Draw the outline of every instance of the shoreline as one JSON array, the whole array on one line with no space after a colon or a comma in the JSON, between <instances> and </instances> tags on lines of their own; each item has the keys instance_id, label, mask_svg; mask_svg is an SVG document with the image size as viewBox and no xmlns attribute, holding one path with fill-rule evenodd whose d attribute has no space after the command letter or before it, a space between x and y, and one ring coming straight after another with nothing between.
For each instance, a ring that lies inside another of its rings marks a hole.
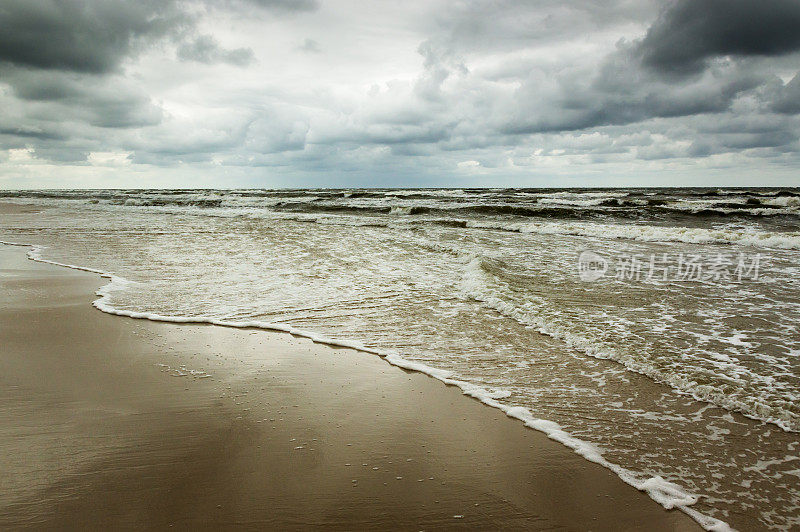
<instances>
[{"instance_id":1,"label":"shoreline","mask_svg":"<svg viewBox=\"0 0 800 532\"><path fill-rule=\"evenodd\" d=\"M126 333L134 335L133 346L127 345L135 350L137 342L147 344L142 335L155 338L169 330L171 335L178 334L204 336L209 341L203 345L197 345L196 339L184 338L180 341L192 343L195 354L189 358L180 358L165 365L192 379L192 387L207 388L203 393L210 394L200 403L221 399L224 405L230 397L224 386L232 386L231 382L246 386L246 392L238 397L259 397L258 408L265 408L271 393L265 391L263 385L261 392L252 393L265 378L253 364L274 362L276 358L298 370L299 359L303 359L302 376L283 374L307 392L314 388L314 393L331 392L345 400L350 408L336 412L347 417L353 416L373 420L388 417L385 405L388 400L383 390L363 390L365 384L375 385L376 376L387 379L387 384L397 384L398 379L412 381L411 385L405 382L394 391L397 400L408 401L417 389L425 399L419 398L421 404L415 422L423 421L437 428L426 438L428 450L417 449L415 453L411 448L420 439L406 434L396 437L375 440L375 434L371 434L362 426L355 432L361 436L344 447L359 445L366 447L361 451L366 453L371 446L401 447L413 456L407 463L420 463L429 468L449 466L444 471L456 469L462 477L466 478L473 474L477 449L446 453L448 460L440 460L441 453L434 453L432 447L453 447L453 441L459 441L458 447L478 446L492 458L497 458L498 447L507 452L503 462L509 467L503 469L489 468L482 472L495 480L471 478L470 489L458 489L454 494L448 487L440 496L443 503L446 495L450 495L454 513L434 526L509 526L521 515L527 515L526 520L519 521L519 525L530 526L529 520L535 518L537 522L543 519L549 524L539 523L543 526L566 526L570 528L605 528L618 528L626 526L641 526L646 523L647 528L669 530L697 529L697 525L685 515L674 511L668 512L655 504L644 494L625 484L610 471L598 465L588 462L565 447L548 439L544 434L526 430L497 410L484 408L477 401L462 401L459 391L441 385L419 373L411 373L387 365L377 357L345 348L339 348L313 343L307 339L286 336L279 333L248 328L216 327L212 325L178 324L139 320L119 320L114 316L96 313L87 303L93 290L86 288L91 285L95 290L101 287L94 275L72 271L68 275L54 270L65 270L56 266L39 264L26 260L21 252L9 252L7 246L2 246L3 265L10 261L16 265L14 270L26 272L18 275L33 276L32 284L47 285L52 284L53 278L70 277L85 277L79 281L71 279L72 284L81 286L84 291L82 299L75 293L72 298L82 300L72 304L70 308L92 321L98 319L109 324L109 320L117 321L112 328L117 329L116 334ZM383 508L390 501L397 501L409 496L408 491L415 491L430 484L424 475L413 479L416 485L402 489L402 480L412 478L402 474L387 479L384 487L389 486L386 500L382 500ZM510 504L511 499L517 499L513 512L499 508L489 514L485 513L487 501L480 501L469 507L461 501L464 495L471 493L494 494L498 492L506 494L499 499ZM393 453L387 449L382 464L369 467L354 463L359 460L352 457L347 468L359 466L360 474L367 477L349 479L356 486L344 485L352 490L371 482L368 472L390 473ZM561 483L570 486L559 486L554 491L562 496L554 498L535 490L537 497L527 496L523 493L518 493L521 480L520 475L532 475L549 486ZM183 370L193 370L188 366L198 355L202 357L205 352L208 364L215 358L222 358L225 362L210 371L211 378L195 377ZM427 513L414 514L406 504L397 508L397 518L405 518L409 526L433 526L423 516L434 517L439 511L428 512L428 507L423 503ZM481 440L494 439L487 436L487 430L498 430L513 441L510 446L508 441L494 442L494 446L486 446L486 441L477 441L465 434L464 425L473 425L481 435ZM237 345L235 350L249 346L252 352L247 362L238 356L226 356L224 352L216 353L211 351L222 341ZM345 380L347 387L340 381L334 383L326 382L329 377L324 370L331 369L324 366L334 360L336 364L342 364L340 377ZM241 409L238 415L234 412L218 413L218 420L238 422L254 416L250 410ZM306 418L321 421L318 409L325 409L324 400L330 398L328 393L313 405ZM374 410L365 411L359 394L365 391L372 394L377 401ZM348 514L348 519L325 522L325 526L353 526L355 514ZM268 339L272 348L266 353L252 344L253 335L262 341ZM39 311L46 314L49 309L47 302L53 290L43 290ZM290 454L303 453L310 454L311 445L317 445L306 441ZM167 358L175 346L164 342L157 351ZM290 497L281 500L290 506L292 502L299 507L302 497ZM575 478L563 474L566 470L573 475L592 477L575 485ZM261 459L266 470L275 465L275 457ZM462 412L469 409L469 416L455 416L447 408ZM339 469L329 462L326 467L321 468L326 476L333 469ZM289 357L277 353L292 346L294 353ZM255 426L274 418L264 417L260 420L248 419ZM298 432L302 432L304 423L298 421L293 428ZM166 393L180 395L188 391L175 389ZM591 486L604 486L605 493L599 493ZM0 319L15 321L4 311ZM440 471L431 478L437 479L448 474ZM183 407L193 411L195 402L190 402ZM271 496L279 499L288 493L280 492ZM166 372L163 366L155 366L159 374ZM332 434L321 431L328 439L335 440ZM584 505L583 511L576 512L576 504ZM479 515L469 513L476 508L481 508ZM242 406L243 402L234 400L234 407ZM367 520L362 523L367 525L380 523ZM443 519L448 512L444 511L436 519ZM291 518L280 524L291 526ZM408 423L408 412L404 412L404 421ZM622 514L613 510L626 507ZM507 453L513 447L514 459ZM185 428L190 433L197 432L190 427ZM592 501L604 495L606 500ZM27 268L20 265L20 259L27 264ZM395 466L396 472L403 472L401 467ZM358 393L351 389L347 386L356 386ZM153 361L153 364L164 364L164 361ZM352 379L360 373L362 379ZM542 450L547 456L543 463ZM527 450L523 450L523 443L527 443ZM89 318L87 312L91 312L94 318ZM606 496L615 502L609 504ZM121 357L124 353L116 353L116 357ZM8 255L18 255L13 260ZM177 388L171 382L168 387ZM341 490L343 486L337 485L336 489ZM371 436L371 440L362 436ZM518 489L509 489L516 485ZM415 520L409 520L415 514ZM73 286L71 290L78 290Z\"/></svg>"}]
</instances>

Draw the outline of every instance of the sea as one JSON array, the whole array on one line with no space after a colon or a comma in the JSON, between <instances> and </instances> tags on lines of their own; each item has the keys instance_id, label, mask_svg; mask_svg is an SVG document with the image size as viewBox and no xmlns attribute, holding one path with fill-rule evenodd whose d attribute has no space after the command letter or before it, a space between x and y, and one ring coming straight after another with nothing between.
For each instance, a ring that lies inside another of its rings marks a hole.
<instances>
[{"instance_id":1,"label":"sea","mask_svg":"<svg viewBox=\"0 0 800 532\"><path fill-rule=\"evenodd\" d=\"M94 305L104 311L141 318L206 322L281 330L320 341L364 350L402 367L428 373L566 445L592 461L604 465L666 507L679 507L708 529L800 529L800 188L498 189L165 190L74 190L0 191L0 203L35 204L41 210L0 216L0 241L29 245L32 258L103 272L110 277Z\"/></svg>"}]
</instances>

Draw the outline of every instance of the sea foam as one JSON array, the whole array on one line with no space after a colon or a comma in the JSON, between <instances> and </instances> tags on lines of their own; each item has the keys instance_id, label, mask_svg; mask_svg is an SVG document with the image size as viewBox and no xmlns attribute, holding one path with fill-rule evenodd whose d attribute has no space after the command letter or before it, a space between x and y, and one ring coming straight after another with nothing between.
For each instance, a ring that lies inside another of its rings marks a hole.
<instances>
[{"instance_id":1,"label":"sea foam","mask_svg":"<svg viewBox=\"0 0 800 532\"><path fill-rule=\"evenodd\" d=\"M782 408L769 406L757 397L748 397L749 402L731 395L711 384L701 384L694 379L672 368L660 369L649 360L638 358L600 344L583 335L575 333L558 323L546 320L541 316L524 311L505 299L496 291L491 288L486 276L489 275L484 267L485 257L468 257L461 288L462 296L481 302L499 313L524 325L533 327L540 333L557 339L586 355L600 360L611 360L620 364L630 371L646 376L655 381L668 386L681 394L688 395L699 401L710 403L728 410L738 412L749 418L774 424L786 432L800 432L800 420L791 412Z\"/></svg>"},{"instance_id":2,"label":"sea foam","mask_svg":"<svg viewBox=\"0 0 800 532\"><path fill-rule=\"evenodd\" d=\"M501 230L524 233L568 235L603 238L636 240L647 242L679 242L695 244L720 244L782 249L800 249L800 232L790 232L782 233L759 231L743 231L682 227L669 227L633 224L624 225L618 224L604 224L588 222L504 222L466 221L466 227Z\"/></svg>"}]
</instances>

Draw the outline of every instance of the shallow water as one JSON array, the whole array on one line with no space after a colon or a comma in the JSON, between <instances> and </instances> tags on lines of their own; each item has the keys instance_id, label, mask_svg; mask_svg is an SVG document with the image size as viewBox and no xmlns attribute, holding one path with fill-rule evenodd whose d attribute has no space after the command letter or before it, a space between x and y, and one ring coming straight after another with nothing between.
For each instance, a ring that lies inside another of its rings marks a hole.
<instances>
[{"instance_id":1,"label":"shallow water","mask_svg":"<svg viewBox=\"0 0 800 532\"><path fill-rule=\"evenodd\" d=\"M358 191L132 191L8 193L1 200L48 206L41 213L5 215L0 239L49 246L42 254L48 259L110 271L133 282L110 294L107 302L116 308L170 315L280 323L336 339L361 341L365 346L453 372L455 377L498 392L504 404L527 407L538 417L557 422L571 434L600 448L608 461L645 476L661 476L703 497L693 508L741 528L800 526L800 333L800 201L797 190L758 190L744 191L690 190L572 191L512 190ZM608 268L598 280L582 280L578 256L586 250L597 254Z\"/></svg>"}]
</instances>

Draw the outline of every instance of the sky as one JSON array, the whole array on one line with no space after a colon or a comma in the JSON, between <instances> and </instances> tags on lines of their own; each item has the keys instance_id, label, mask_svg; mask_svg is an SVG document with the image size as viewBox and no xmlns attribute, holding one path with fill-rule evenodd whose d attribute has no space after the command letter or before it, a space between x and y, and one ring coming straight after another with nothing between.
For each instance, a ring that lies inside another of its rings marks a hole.
<instances>
[{"instance_id":1,"label":"sky","mask_svg":"<svg viewBox=\"0 0 800 532\"><path fill-rule=\"evenodd\" d=\"M800 0L483 0L352 1L348 0L0 0L0 188L234 188L337 187L800 186Z\"/></svg>"}]
</instances>

